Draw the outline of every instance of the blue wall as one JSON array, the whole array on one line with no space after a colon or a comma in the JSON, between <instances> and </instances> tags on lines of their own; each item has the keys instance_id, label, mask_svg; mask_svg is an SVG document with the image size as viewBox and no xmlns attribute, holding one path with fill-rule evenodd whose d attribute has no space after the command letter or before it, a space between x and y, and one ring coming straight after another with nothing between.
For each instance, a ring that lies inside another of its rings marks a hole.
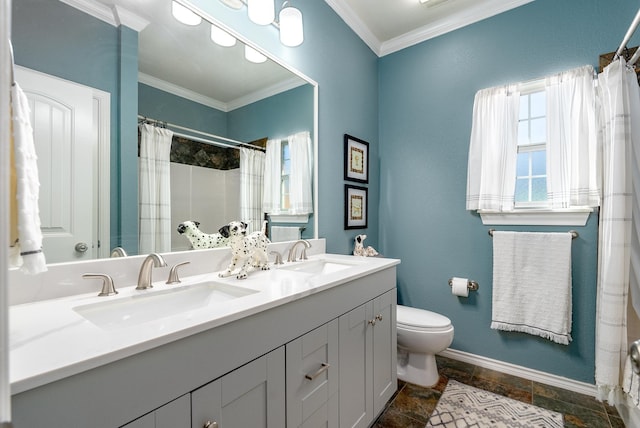
<instances>
[{"instance_id":1,"label":"blue wall","mask_svg":"<svg viewBox=\"0 0 640 428\"><path fill-rule=\"evenodd\" d=\"M379 62L379 130L381 169L380 180L380 247L386 255L403 259L398 271L399 301L409 305L437 311L451 318L456 330L452 348L512 363L590 383L594 383L594 366L597 254L597 213L592 213L586 227L575 228L581 235L572 245L573 276L573 342L567 347L526 334L498 332L490 329L492 288L492 242L478 215L465 210L466 170L474 94L480 89L505 83L529 80L585 64L598 65L599 55L616 50L638 6L634 1L616 2L615 7L598 0L538 0L522 7L381 58ZM478 280L481 288L466 299L452 296L446 281L454 275ZM544 231L567 231L567 227L506 227L498 229Z\"/></svg>"},{"instance_id":2,"label":"blue wall","mask_svg":"<svg viewBox=\"0 0 640 428\"><path fill-rule=\"evenodd\" d=\"M398 271L399 300L405 304L435 310L449 316L457 328L452 348L592 383L594 367L597 213L592 214L586 227L577 228L581 236L573 244L573 342L567 347L524 334L496 332L490 329L492 242L478 216L465 210L466 167L473 98L477 90L508 82L529 80L583 64L597 65L599 54L616 50L637 8L637 1L623 0L613 5L599 0L540 0L379 59L323 1L298 2L304 16L305 44L293 49L280 45L276 28L249 24L244 10L235 11L214 0L191 0L203 11L226 22L241 38L249 38L319 84L319 236L327 238L327 251L348 254L353 249L353 237L358 233L367 233L367 242L387 256L403 259ZM370 142L369 230L343 231L343 136L345 132ZM36 23L25 28L13 30L23 35L23 41L14 40L17 63L32 67L28 56L52 55L50 74L77 73L79 81L117 94L117 71L113 75L97 57L103 54L117 59L121 54L110 39L120 37L112 27L103 41L104 52L84 53L85 62L59 61L60 57L37 46L37 38L26 44L29 33L39 29ZM464 300L451 295L446 281L453 276L471 277L480 283L480 290ZM84 78L107 73L104 83L84 82ZM66 42L74 46L87 35L83 31ZM526 230L567 230L563 228L533 227ZM50 19L51 26L60 26L60 21ZM637 35L630 45L638 45Z\"/></svg>"}]
</instances>

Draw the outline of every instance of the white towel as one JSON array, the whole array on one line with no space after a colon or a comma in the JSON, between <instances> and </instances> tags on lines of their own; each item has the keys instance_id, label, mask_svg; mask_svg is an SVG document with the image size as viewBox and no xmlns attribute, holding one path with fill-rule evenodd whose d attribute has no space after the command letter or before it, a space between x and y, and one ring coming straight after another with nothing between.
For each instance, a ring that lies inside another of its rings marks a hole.
<instances>
[{"instance_id":1,"label":"white towel","mask_svg":"<svg viewBox=\"0 0 640 428\"><path fill-rule=\"evenodd\" d=\"M33 132L30 120L30 110L27 97L18 84L14 83L11 90L12 116L13 133L15 149L15 161L17 180L18 219L19 245L22 262L21 271L30 274L35 274L47 271L45 256L42 250L42 237L38 203L40 186Z\"/></svg>"},{"instance_id":2,"label":"white towel","mask_svg":"<svg viewBox=\"0 0 640 428\"><path fill-rule=\"evenodd\" d=\"M279 242L296 240L300 239L301 235L300 227L273 226L271 228L271 236L270 238L272 242Z\"/></svg>"},{"instance_id":3,"label":"white towel","mask_svg":"<svg viewBox=\"0 0 640 428\"><path fill-rule=\"evenodd\" d=\"M571 233L497 232L493 234L494 255L493 268L492 329L523 332L544 337L558 343L567 345L571 340L571 250Z\"/></svg>"}]
</instances>

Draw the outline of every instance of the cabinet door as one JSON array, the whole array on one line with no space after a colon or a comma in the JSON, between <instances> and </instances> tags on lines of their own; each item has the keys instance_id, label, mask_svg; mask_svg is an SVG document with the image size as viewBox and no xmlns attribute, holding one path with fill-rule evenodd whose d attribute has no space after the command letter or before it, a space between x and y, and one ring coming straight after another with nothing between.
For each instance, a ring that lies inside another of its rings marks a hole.
<instances>
[{"instance_id":1,"label":"cabinet door","mask_svg":"<svg viewBox=\"0 0 640 428\"><path fill-rule=\"evenodd\" d=\"M220 427L229 428L281 428L285 426L285 366L284 347L281 347L237 369L221 378L206 385L191 393L192 407L192 428L203 428L208 421L217 422Z\"/></svg>"},{"instance_id":2,"label":"cabinet door","mask_svg":"<svg viewBox=\"0 0 640 428\"><path fill-rule=\"evenodd\" d=\"M380 296L373 301L373 315L376 322L373 326L373 380L372 384L373 388L374 412L375 416L381 411L397 389L397 346L396 317L396 291L392 290Z\"/></svg>"},{"instance_id":3,"label":"cabinet door","mask_svg":"<svg viewBox=\"0 0 640 428\"><path fill-rule=\"evenodd\" d=\"M337 406L338 392L338 320L336 319L294 340L286 345L287 418L287 427L291 428L302 427L324 427L329 428L338 427L338 411Z\"/></svg>"},{"instance_id":4,"label":"cabinet door","mask_svg":"<svg viewBox=\"0 0 640 428\"><path fill-rule=\"evenodd\" d=\"M373 318L372 303L366 303L339 317L339 351L340 371L339 394L340 398L339 409L340 428L367 427L373 418L373 400L370 383L373 375L372 334L370 324Z\"/></svg>"},{"instance_id":5,"label":"cabinet door","mask_svg":"<svg viewBox=\"0 0 640 428\"><path fill-rule=\"evenodd\" d=\"M138 419L123 426L122 428L168 428L189 427L191 416L190 395L187 394Z\"/></svg>"}]
</instances>

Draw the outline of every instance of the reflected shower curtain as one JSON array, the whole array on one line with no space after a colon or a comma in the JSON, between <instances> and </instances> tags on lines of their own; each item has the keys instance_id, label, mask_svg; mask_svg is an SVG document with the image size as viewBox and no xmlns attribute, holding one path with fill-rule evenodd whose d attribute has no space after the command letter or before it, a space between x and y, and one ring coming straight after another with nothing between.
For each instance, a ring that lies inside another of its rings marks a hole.
<instances>
[{"instance_id":1,"label":"reflected shower curtain","mask_svg":"<svg viewBox=\"0 0 640 428\"><path fill-rule=\"evenodd\" d=\"M154 252L171 252L171 203L170 180L170 154L173 132L167 129L157 127L147 124L141 124L140 129L141 133L139 167L139 254L146 254Z\"/></svg>"},{"instance_id":2,"label":"reflected shower curtain","mask_svg":"<svg viewBox=\"0 0 640 428\"><path fill-rule=\"evenodd\" d=\"M596 318L596 383L599 398L615 405L620 398L622 369L627 355L627 299L630 281L630 268L632 232L632 206L634 202L632 188L633 145L638 143L637 123L640 118L638 108L638 85L635 73L626 66L624 59L619 59L606 67L599 77L599 94L601 107L602 177L602 202L600 211L597 309Z\"/></svg>"},{"instance_id":3,"label":"reflected shower curtain","mask_svg":"<svg viewBox=\"0 0 640 428\"><path fill-rule=\"evenodd\" d=\"M267 141L265 160L264 181L263 198L263 203L264 211L270 214L278 214L281 210L281 177L282 171L281 160L281 156L282 145L279 139Z\"/></svg>"},{"instance_id":4,"label":"reflected shower curtain","mask_svg":"<svg viewBox=\"0 0 640 428\"><path fill-rule=\"evenodd\" d=\"M262 151L245 148L240 148L240 209L241 219L248 224L247 232L261 231L264 213L263 204L263 180L265 164L265 155Z\"/></svg>"}]
</instances>

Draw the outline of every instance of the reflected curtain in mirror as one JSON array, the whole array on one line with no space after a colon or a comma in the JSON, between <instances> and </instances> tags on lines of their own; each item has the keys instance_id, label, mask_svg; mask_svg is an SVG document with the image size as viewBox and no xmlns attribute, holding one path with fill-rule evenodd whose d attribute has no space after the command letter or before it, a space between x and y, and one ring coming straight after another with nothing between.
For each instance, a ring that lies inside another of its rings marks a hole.
<instances>
[{"instance_id":1,"label":"reflected curtain in mirror","mask_svg":"<svg viewBox=\"0 0 640 428\"><path fill-rule=\"evenodd\" d=\"M171 252L171 202L170 179L170 151L173 132L169 130L142 123L140 127L141 134L139 164L139 250L141 255L154 252Z\"/></svg>"},{"instance_id":2,"label":"reflected curtain in mirror","mask_svg":"<svg viewBox=\"0 0 640 428\"><path fill-rule=\"evenodd\" d=\"M263 194L263 179L265 167L265 155L262 151L240 147L240 211L242 220L249 224L247 229L249 233L262 230L262 223L264 211L262 198Z\"/></svg>"},{"instance_id":3,"label":"reflected curtain in mirror","mask_svg":"<svg viewBox=\"0 0 640 428\"><path fill-rule=\"evenodd\" d=\"M283 141L288 145L290 154L290 170L288 186L288 205L284 203L282 195L284 191L282 183L283 166L282 155L283 140L268 140L267 145L265 171L264 198L264 209L269 215L285 214L296 215L313 213L313 198L312 191L313 163L312 144L309 132L305 131L291 135Z\"/></svg>"}]
</instances>

